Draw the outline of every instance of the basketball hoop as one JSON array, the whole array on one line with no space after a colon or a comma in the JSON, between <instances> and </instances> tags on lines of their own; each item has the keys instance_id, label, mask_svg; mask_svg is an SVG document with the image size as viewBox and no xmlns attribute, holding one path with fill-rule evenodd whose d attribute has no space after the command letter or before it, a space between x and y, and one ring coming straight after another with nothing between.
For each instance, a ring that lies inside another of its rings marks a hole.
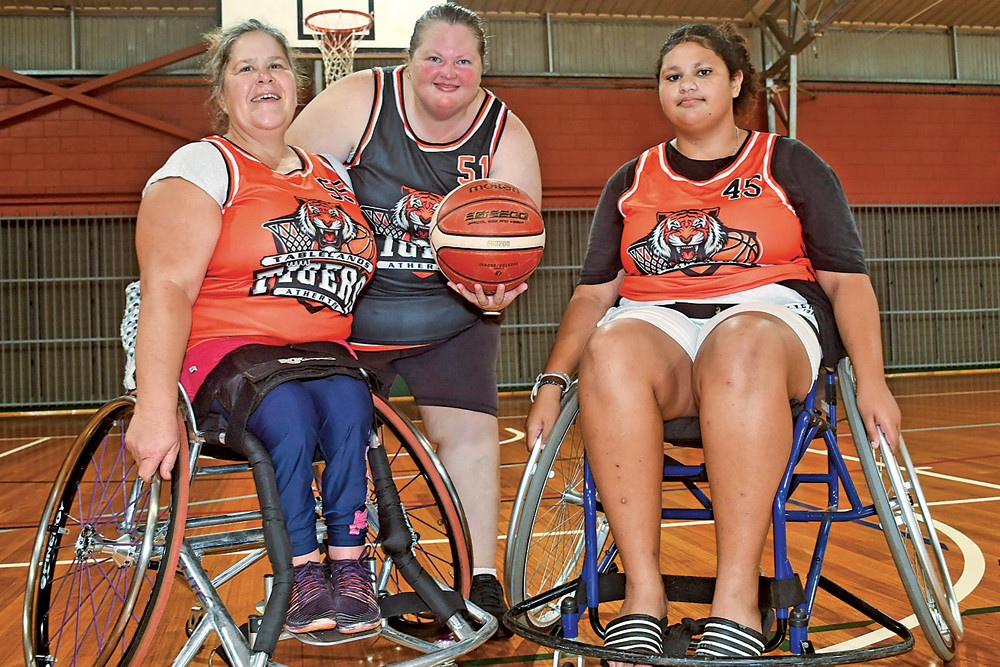
<instances>
[{"instance_id":1,"label":"basketball hoop","mask_svg":"<svg viewBox=\"0 0 1000 667\"><path fill-rule=\"evenodd\" d=\"M372 28L374 22L372 16L364 12L344 9L332 9L319 11L309 15L305 20L305 26L311 30L319 43L324 69L324 82L327 86L353 71L353 62L357 41Z\"/></svg>"}]
</instances>

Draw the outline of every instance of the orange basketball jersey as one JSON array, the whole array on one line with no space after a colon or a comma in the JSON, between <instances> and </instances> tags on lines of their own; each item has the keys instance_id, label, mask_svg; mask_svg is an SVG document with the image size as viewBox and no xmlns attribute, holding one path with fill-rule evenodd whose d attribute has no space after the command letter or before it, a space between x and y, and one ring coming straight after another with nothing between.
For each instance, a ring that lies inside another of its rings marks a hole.
<instances>
[{"instance_id":1,"label":"orange basketball jersey","mask_svg":"<svg viewBox=\"0 0 1000 667\"><path fill-rule=\"evenodd\" d=\"M204 139L220 149L229 171L229 193L222 208L222 231L193 311L188 351L206 341L233 338L275 344L324 340L344 340L350 335L353 305L373 273L377 254L372 234L352 192L336 171L316 156L295 148L304 166L287 174L277 173L221 136Z\"/></svg>"},{"instance_id":2,"label":"orange basketball jersey","mask_svg":"<svg viewBox=\"0 0 1000 667\"><path fill-rule=\"evenodd\" d=\"M621 258L626 275L619 294L632 300L674 300L716 297L790 279L815 280L814 270L805 252L801 224L786 195L770 174L770 162L776 135L753 132L733 164L707 181L692 181L677 174L668 166L665 143L647 150L639 157L633 184L620 198L617 205L624 219L621 249Z\"/></svg>"}]
</instances>

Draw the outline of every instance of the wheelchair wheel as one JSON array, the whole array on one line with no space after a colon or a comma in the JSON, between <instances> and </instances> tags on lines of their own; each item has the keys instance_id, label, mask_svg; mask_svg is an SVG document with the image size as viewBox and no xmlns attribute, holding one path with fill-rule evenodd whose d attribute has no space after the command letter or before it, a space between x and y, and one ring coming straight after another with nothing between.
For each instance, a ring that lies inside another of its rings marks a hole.
<instances>
[{"instance_id":1,"label":"wheelchair wheel","mask_svg":"<svg viewBox=\"0 0 1000 667\"><path fill-rule=\"evenodd\" d=\"M526 468L510 522L505 559L506 587L514 605L578 577L581 572L584 552L584 515L583 508L584 452L581 429L576 422L579 408L575 383L567 393L559 416L554 425L545 448L540 451L534 464ZM531 624L542 629L551 627L560 619L559 600L555 600L524 615ZM609 536L609 528L603 514L598 514L598 536L597 553L601 552Z\"/></svg>"},{"instance_id":2,"label":"wheelchair wheel","mask_svg":"<svg viewBox=\"0 0 1000 667\"><path fill-rule=\"evenodd\" d=\"M895 455L886 444L873 451L856 403L853 371L848 361L843 360L839 369L842 398L865 478L887 542L906 592L922 630L933 650L945 662L955 655L955 646L964 633L956 596L938 537L914 467L902 439Z\"/></svg>"},{"instance_id":3,"label":"wheelchair wheel","mask_svg":"<svg viewBox=\"0 0 1000 667\"><path fill-rule=\"evenodd\" d=\"M42 516L30 562L24 607L23 643L27 666L57 664L93 666L140 664L152 640L173 580L182 538L188 479L187 447L183 445L170 484L161 484L157 477L148 486L136 477L136 463L124 447L124 435L135 405L132 397L121 397L101 407L75 440L57 476Z\"/></svg>"},{"instance_id":4,"label":"wheelchair wheel","mask_svg":"<svg viewBox=\"0 0 1000 667\"><path fill-rule=\"evenodd\" d=\"M418 561L433 578L468 597L472 579L471 544L468 529L458 496L444 468L427 439L406 416L400 413L377 394L374 398L378 438L386 452L399 495L413 529L419 535L414 550ZM402 576L380 564L381 582L389 594L410 590ZM376 513L369 510L371 538L373 542L378 529Z\"/></svg>"}]
</instances>

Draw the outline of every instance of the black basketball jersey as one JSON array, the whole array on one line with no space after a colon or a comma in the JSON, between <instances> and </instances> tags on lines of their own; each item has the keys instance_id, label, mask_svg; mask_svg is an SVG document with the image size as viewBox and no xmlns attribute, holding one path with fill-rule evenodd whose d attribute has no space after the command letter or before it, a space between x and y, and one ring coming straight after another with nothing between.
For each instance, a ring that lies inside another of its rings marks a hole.
<instances>
[{"instance_id":1,"label":"black basketball jersey","mask_svg":"<svg viewBox=\"0 0 1000 667\"><path fill-rule=\"evenodd\" d=\"M429 343L445 340L475 324L482 312L448 288L429 247L428 230L433 210L445 195L461 183L487 177L508 116L507 106L488 90L476 118L460 138L446 144L432 144L420 139L409 124L402 94L403 66L374 68L376 90L372 111L359 146L347 163L355 192L376 236L379 258L374 277L355 306L352 341L361 349Z\"/></svg>"}]
</instances>

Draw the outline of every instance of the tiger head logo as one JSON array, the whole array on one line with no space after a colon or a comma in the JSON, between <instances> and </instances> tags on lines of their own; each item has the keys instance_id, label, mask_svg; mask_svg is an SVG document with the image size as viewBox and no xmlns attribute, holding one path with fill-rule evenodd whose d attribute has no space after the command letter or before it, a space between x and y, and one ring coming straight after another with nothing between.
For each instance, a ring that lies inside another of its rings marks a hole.
<instances>
[{"instance_id":1,"label":"tiger head logo","mask_svg":"<svg viewBox=\"0 0 1000 667\"><path fill-rule=\"evenodd\" d=\"M724 264L752 265L760 258L761 248L755 232L727 227L719 219L719 208L691 209L657 212L656 223L650 232L630 245L627 250L640 274L659 275L678 270L693 274L712 274Z\"/></svg>"},{"instance_id":2,"label":"tiger head logo","mask_svg":"<svg viewBox=\"0 0 1000 667\"><path fill-rule=\"evenodd\" d=\"M429 192L416 190L403 186L402 190L403 196L395 205L390 212L390 225L404 234L404 238L412 241L427 240L429 236L429 229L432 217L438 205L444 199L441 195Z\"/></svg>"},{"instance_id":3,"label":"tiger head logo","mask_svg":"<svg viewBox=\"0 0 1000 667\"><path fill-rule=\"evenodd\" d=\"M331 249L338 250L347 243L357 237L357 225L341 207L332 202L313 199L297 199L299 206L295 214L301 227L306 234L315 239L320 249Z\"/></svg>"},{"instance_id":4,"label":"tiger head logo","mask_svg":"<svg viewBox=\"0 0 1000 667\"><path fill-rule=\"evenodd\" d=\"M718 218L719 208L690 209L657 213L657 224L653 231L651 241L655 252L675 264L687 264L707 261L723 248L726 238L726 231Z\"/></svg>"},{"instance_id":5,"label":"tiger head logo","mask_svg":"<svg viewBox=\"0 0 1000 667\"><path fill-rule=\"evenodd\" d=\"M297 198L299 205L294 216L299 227L306 236L314 240L320 250L348 252L372 261L376 255L374 241L367 227L358 225L340 205L329 201Z\"/></svg>"}]
</instances>

